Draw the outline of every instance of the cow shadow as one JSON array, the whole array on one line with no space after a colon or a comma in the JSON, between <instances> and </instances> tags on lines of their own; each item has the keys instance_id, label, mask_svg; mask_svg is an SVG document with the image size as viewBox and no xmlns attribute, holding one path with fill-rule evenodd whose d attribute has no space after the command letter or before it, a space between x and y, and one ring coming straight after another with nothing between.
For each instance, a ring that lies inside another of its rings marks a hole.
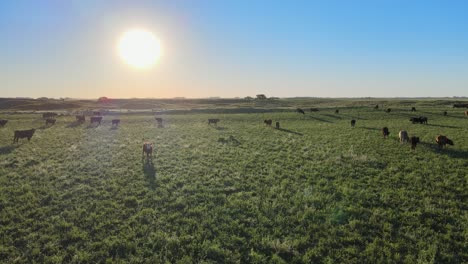
<instances>
[{"instance_id":1,"label":"cow shadow","mask_svg":"<svg viewBox=\"0 0 468 264\"><path fill-rule=\"evenodd\" d=\"M8 145L10 146L6 146L0 147L0 155L5 155L9 154L15 150L15 149L19 147L18 145Z\"/></svg>"},{"instance_id":2,"label":"cow shadow","mask_svg":"<svg viewBox=\"0 0 468 264\"><path fill-rule=\"evenodd\" d=\"M421 142L420 144L427 147L430 150L436 153L446 155L452 158L468 159L468 151L464 150L454 149L453 146L447 146L443 148L440 148L437 144L433 144L428 142Z\"/></svg>"},{"instance_id":3,"label":"cow shadow","mask_svg":"<svg viewBox=\"0 0 468 264\"><path fill-rule=\"evenodd\" d=\"M74 128L79 126L83 124L83 122L75 121L71 123L66 126L68 128Z\"/></svg>"},{"instance_id":4,"label":"cow shadow","mask_svg":"<svg viewBox=\"0 0 468 264\"><path fill-rule=\"evenodd\" d=\"M318 121L329 123L334 123L328 120L313 116L309 115L308 116L309 119L314 119Z\"/></svg>"},{"instance_id":5,"label":"cow shadow","mask_svg":"<svg viewBox=\"0 0 468 264\"><path fill-rule=\"evenodd\" d=\"M88 124L90 125L86 126L86 129L94 129L100 126L100 124Z\"/></svg>"},{"instance_id":6,"label":"cow shadow","mask_svg":"<svg viewBox=\"0 0 468 264\"><path fill-rule=\"evenodd\" d=\"M156 187L156 169L151 158L144 158L143 163L143 170L145 177L148 182L150 188L154 190Z\"/></svg>"},{"instance_id":7,"label":"cow shadow","mask_svg":"<svg viewBox=\"0 0 468 264\"><path fill-rule=\"evenodd\" d=\"M382 130L378 128L364 127L360 127L358 128L369 130L375 131L379 131Z\"/></svg>"},{"instance_id":8,"label":"cow shadow","mask_svg":"<svg viewBox=\"0 0 468 264\"><path fill-rule=\"evenodd\" d=\"M340 116L336 116L340 114L334 114L336 115L330 114L321 114L324 116L336 119L341 119L339 120L344 119Z\"/></svg>"},{"instance_id":9,"label":"cow shadow","mask_svg":"<svg viewBox=\"0 0 468 264\"><path fill-rule=\"evenodd\" d=\"M457 126L444 125L430 124L426 124L424 125L431 126L439 127L450 128L462 128Z\"/></svg>"},{"instance_id":10,"label":"cow shadow","mask_svg":"<svg viewBox=\"0 0 468 264\"><path fill-rule=\"evenodd\" d=\"M303 136L303 134L298 132L282 128L277 128L277 130L284 132L285 132L301 136Z\"/></svg>"},{"instance_id":11,"label":"cow shadow","mask_svg":"<svg viewBox=\"0 0 468 264\"><path fill-rule=\"evenodd\" d=\"M213 127L217 130L218 130L222 131L227 129L225 127L221 127L215 126Z\"/></svg>"}]
</instances>

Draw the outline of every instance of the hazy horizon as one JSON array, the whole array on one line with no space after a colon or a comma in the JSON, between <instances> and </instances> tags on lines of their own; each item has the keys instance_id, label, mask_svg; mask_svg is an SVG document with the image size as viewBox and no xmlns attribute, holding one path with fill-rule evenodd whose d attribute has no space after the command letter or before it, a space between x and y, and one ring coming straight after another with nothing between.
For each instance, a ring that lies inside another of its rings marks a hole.
<instances>
[{"instance_id":1,"label":"hazy horizon","mask_svg":"<svg viewBox=\"0 0 468 264\"><path fill-rule=\"evenodd\" d=\"M206 98L211 97L234 98L264 94L275 97L372 98L459 97L468 96L468 31L468 3L461 1L440 2L432 1L361 1L352 3L340 1L297 1L289 3L280 1L100 1L83 0L61 1L56 0L40 1L24 1L0 2L0 34L5 37L0 46L0 97L65 97L89 99L105 96L112 98ZM142 28L151 32L160 40L162 55L152 68L144 70L133 68L122 61L116 51L119 36L131 28Z\"/></svg>"}]
</instances>

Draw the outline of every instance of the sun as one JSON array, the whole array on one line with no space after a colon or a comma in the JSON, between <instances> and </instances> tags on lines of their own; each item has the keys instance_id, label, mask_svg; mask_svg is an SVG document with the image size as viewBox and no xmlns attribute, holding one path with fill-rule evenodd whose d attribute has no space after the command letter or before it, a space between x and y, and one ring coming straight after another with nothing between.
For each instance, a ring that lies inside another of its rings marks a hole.
<instances>
[{"instance_id":1,"label":"sun","mask_svg":"<svg viewBox=\"0 0 468 264\"><path fill-rule=\"evenodd\" d=\"M141 69L146 69L150 68L155 65L158 61L161 55L161 51L160 42L156 36L149 31L142 29L132 29L122 34L120 38L119 38L117 50L119 55L124 62L133 67Z\"/></svg>"}]
</instances>

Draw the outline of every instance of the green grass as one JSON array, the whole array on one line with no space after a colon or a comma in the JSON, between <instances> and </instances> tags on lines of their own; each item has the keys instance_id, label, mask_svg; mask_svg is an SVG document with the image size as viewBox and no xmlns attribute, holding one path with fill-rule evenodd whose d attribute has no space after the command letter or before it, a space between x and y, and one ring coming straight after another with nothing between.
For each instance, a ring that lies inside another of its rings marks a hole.
<instances>
[{"instance_id":1,"label":"green grass","mask_svg":"<svg viewBox=\"0 0 468 264\"><path fill-rule=\"evenodd\" d=\"M11 121L0 131L0 261L7 263L239 263L462 263L468 261L468 215L466 206L468 195L468 142L467 138L468 120L459 109L449 109L449 117L442 116L443 107L426 107L422 102L414 114L407 111L407 107L396 107L390 114L363 107L345 108L336 116L332 110L300 115L293 112L256 114L201 114L165 115L165 128L158 128L150 115L121 115L121 127L111 130L109 115L98 128L88 128L88 123L71 128L74 117L59 117L56 126L44 128L38 114L1 115ZM422 142L415 151L397 141L400 128L420 137ZM31 141L24 140L18 145L12 145L13 130L39 128ZM153 165L142 161L141 145L145 139L156 143ZM445 134L456 143L441 151L435 145L434 139L437 134ZM429 117L429 125L410 124L409 117L421 115ZM263 119L280 120L283 131L263 126ZM390 127L390 139L384 140L379 131L383 126ZM218 127L207 125L207 118L221 118ZM354 117L357 121L356 128L351 128L349 122Z\"/></svg>"}]
</instances>

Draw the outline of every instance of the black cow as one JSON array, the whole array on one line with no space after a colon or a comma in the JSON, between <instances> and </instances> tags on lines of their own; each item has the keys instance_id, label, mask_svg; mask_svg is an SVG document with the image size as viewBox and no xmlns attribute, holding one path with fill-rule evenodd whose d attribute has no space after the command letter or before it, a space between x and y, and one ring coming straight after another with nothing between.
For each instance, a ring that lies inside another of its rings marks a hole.
<instances>
[{"instance_id":1,"label":"black cow","mask_svg":"<svg viewBox=\"0 0 468 264\"><path fill-rule=\"evenodd\" d=\"M163 119L161 118L155 118L155 119L158 123L162 123L163 121Z\"/></svg>"},{"instance_id":2,"label":"black cow","mask_svg":"<svg viewBox=\"0 0 468 264\"><path fill-rule=\"evenodd\" d=\"M99 123L100 126L102 119L102 117L100 116L94 116L96 117L92 117L90 118L90 122L91 124L95 123Z\"/></svg>"},{"instance_id":3,"label":"black cow","mask_svg":"<svg viewBox=\"0 0 468 264\"><path fill-rule=\"evenodd\" d=\"M272 124L272 120L270 119L268 120L264 120L264 122L267 126L271 126Z\"/></svg>"},{"instance_id":4,"label":"black cow","mask_svg":"<svg viewBox=\"0 0 468 264\"><path fill-rule=\"evenodd\" d=\"M414 117L410 118L410 120L413 124L418 123L423 124L427 124L428 120L428 118L426 117L422 117L423 116L419 117Z\"/></svg>"},{"instance_id":5,"label":"black cow","mask_svg":"<svg viewBox=\"0 0 468 264\"><path fill-rule=\"evenodd\" d=\"M389 108L385 110L386 113L390 113L391 112L391 108Z\"/></svg>"},{"instance_id":6,"label":"black cow","mask_svg":"<svg viewBox=\"0 0 468 264\"><path fill-rule=\"evenodd\" d=\"M336 109L335 112L335 114L338 114L339 113L339 109Z\"/></svg>"},{"instance_id":7,"label":"black cow","mask_svg":"<svg viewBox=\"0 0 468 264\"><path fill-rule=\"evenodd\" d=\"M448 114L447 111L444 111L443 114L445 116L449 115Z\"/></svg>"},{"instance_id":8,"label":"black cow","mask_svg":"<svg viewBox=\"0 0 468 264\"><path fill-rule=\"evenodd\" d=\"M387 127L383 127L381 131L384 138L387 138L388 137L390 133L388 128Z\"/></svg>"},{"instance_id":9,"label":"black cow","mask_svg":"<svg viewBox=\"0 0 468 264\"><path fill-rule=\"evenodd\" d=\"M75 117L77 122L81 122L79 123L84 122L85 122L85 116L83 115L76 115Z\"/></svg>"},{"instance_id":10,"label":"black cow","mask_svg":"<svg viewBox=\"0 0 468 264\"><path fill-rule=\"evenodd\" d=\"M54 125L56 121L56 119L47 118L45 122L46 126L49 125L49 124Z\"/></svg>"},{"instance_id":11,"label":"black cow","mask_svg":"<svg viewBox=\"0 0 468 264\"><path fill-rule=\"evenodd\" d=\"M217 123L221 120L219 119L208 119L208 124L211 125L209 124L213 124L217 125Z\"/></svg>"},{"instance_id":12,"label":"black cow","mask_svg":"<svg viewBox=\"0 0 468 264\"><path fill-rule=\"evenodd\" d=\"M305 114L304 110L300 108L297 108L296 111L297 112L301 114Z\"/></svg>"},{"instance_id":13,"label":"black cow","mask_svg":"<svg viewBox=\"0 0 468 264\"><path fill-rule=\"evenodd\" d=\"M0 127L3 127L7 124L8 120L5 120L1 119L0 122Z\"/></svg>"},{"instance_id":14,"label":"black cow","mask_svg":"<svg viewBox=\"0 0 468 264\"><path fill-rule=\"evenodd\" d=\"M414 108L413 106L411 109L412 112L415 112L416 110L415 106Z\"/></svg>"},{"instance_id":15,"label":"black cow","mask_svg":"<svg viewBox=\"0 0 468 264\"><path fill-rule=\"evenodd\" d=\"M379 105L378 104L374 106L374 110L375 108L376 110L379 109Z\"/></svg>"},{"instance_id":16,"label":"black cow","mask_svg":"<svg viewBox=\"0 0 468 264\"><path fill-rule=\"evenodd\" d=\"M32 129L28 130L18 130L14 131L14 142L18 142L20 140L18 139L27 138L29 142L30 140L33 136L35 132L35 129Z\"/></svg>"},{"instance_id":17,"label":"black cow","mask_svg":"<svg viewBox=\"0 0 468 264\"><path fill-rule=\"evenodd\" d=\"M356 122L357 121L353 119L352 121L351 119L351 126L354 127L355 127Z\"/></svg>"},{"instance_id":18,"label":"black cow","mask_svg":"<svg viewBox=\"0 0 468 264\"><path fill-rule=\"evenodd\" d=\"M112 122L112 126L115 126L113 125L118 126L120 123L120 119L113 119Z\"/></svg>"},{"instance_id":19,"label":"black cow","mask_svg":"<svg viewBox=\"0 0 468 264\"><path fill-rule=\"evenodd\" d=\"M145 142L143 145L142 159L143 157L144 159L145 153L147 159L152 158L153 148L153 144L148 142Z\"/></svg>"},{"instance_id":20,"label":"black cow","mask_svg":"<svg viewBox=\"0 0 468 264\"><path fill-rule=\"evenodd\" d=\"M93 112L93 115L98 116L102 115L101 114L100 112Z\"/></svg>"},{"instance_id":21,"label":"black cow","mask_svg":"<svg viewBox=\"0 0 468 264\"><path fill-rule=\"evenodd\" d=\"M457 103L459 104L455 104L454 103L453 108L468 108L468 103Z\"/></svg>"},{"instance_id":22,"label":"black cow","mask_svg":"<svg viewBox=\"0 0 468 264\"><path fill-rule=\"evenodd\" d=\"M419 137L413 136L410 138L411 148L413 150L415 150L416 146L420 141Z\"/></svg>"},{"instance_id":23,"label":"black cow","mask_svg":"<svg viewBox=\"0 0 468 264\"><path fill-rule=\"evenodd\" d=\"M310 111L313 112L317 112L320 110L317 108L311 108Z\"/></svg>"},{"instance_id":24,"label":"black cow","mask_svg":"<svg viewBox=\"0 0 468 264\"><path fill-rule=\"evenodd\" d=\"M57 113L43 113L42 116L44 118L49 118L54 117L58 115Z\"/></svg>"}]
</instances>

